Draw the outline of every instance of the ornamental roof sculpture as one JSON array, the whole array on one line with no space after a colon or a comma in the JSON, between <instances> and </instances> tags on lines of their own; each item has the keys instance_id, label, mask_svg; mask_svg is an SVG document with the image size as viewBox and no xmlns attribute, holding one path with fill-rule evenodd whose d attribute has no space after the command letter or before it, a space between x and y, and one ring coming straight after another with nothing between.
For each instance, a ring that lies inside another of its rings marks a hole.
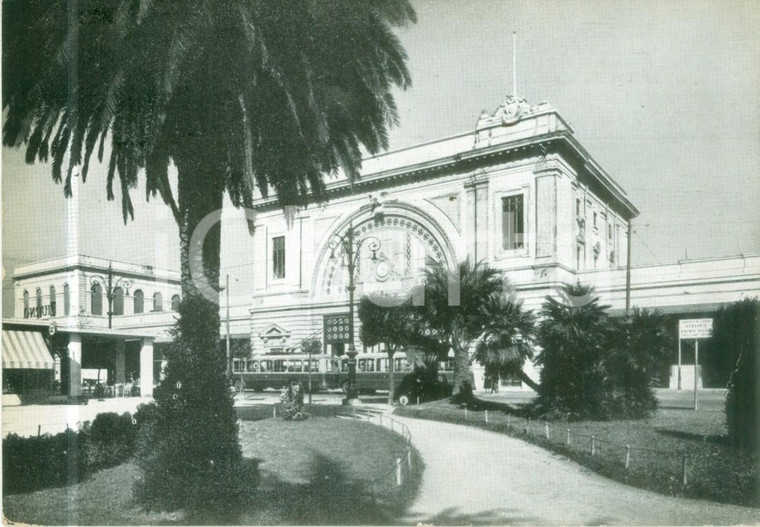
<instances>
[{"instance_id":1,"label":"ornamental roof sculpture","mask_svg":"<svg viewBox=\"0 0 760 527\"><path fill-rule=\"evenodd\" d=\"M484 110L481 115L476 126L476 130L496 126L509 126L515 124L525 117L531 115L544 112L550 109L549 103L543 102L536 105L530 105L524 98L511 95L507 95L505 99L492 115Z\"/></svg>"}]
</instances>

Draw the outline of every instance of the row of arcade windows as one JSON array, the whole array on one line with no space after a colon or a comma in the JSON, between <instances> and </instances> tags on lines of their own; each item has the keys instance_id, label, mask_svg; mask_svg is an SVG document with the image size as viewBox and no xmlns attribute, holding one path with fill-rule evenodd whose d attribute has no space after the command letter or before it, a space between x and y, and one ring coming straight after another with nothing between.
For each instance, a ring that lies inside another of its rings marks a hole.
<instances>
[{"instance_id":1,"label":"row of arcade windows","mask_svg":"<svg viewBox=\"0 0 760 527\"><path fill-rule=\"evenodd\" d=\"M24 290L23 297L24 318L34 318L34 316L40 316L43 312L54 316L56 314L57 302L57 294L55 286L51 285L49 289L49 303L43 306L43 296L41 288L36 288L35 299L35 307L30 310L30 296L28 291ZM70 288L68 284L64 284L63 295L64 314L68 315L70 311Z\"/></svg>"},{"instance_id":2,"label":"row of arcade windows","mask_svg":"<svg viewBox=\"0 0 760 527\"><path fill-rule=\"evenodd\" d=\"M35 309L30 310L30 296L28 291L24 290L23 295L24 318L32 318L32 312L39 313L45 313L55 316L57 304L56 287L51 285L49 291L49 302L47 306L43 305L43 296L41 288L36 289ZM103 288L98 284L93 284L90 291L91 297L90 310L92 315L103 316ZM122 288L116 286L113 290L113 298L112 303L113 315L124 315L124 301L125 293ZM136 290L133 295L133 313L138 314L145 312L145 302L144 293L140 290ZM64 315L70 315L70 285L64 284L63 299ZM153 311L163 311L163 296L159 291L153 294ZM171 309L175 311L179 309L180 295L172 295L171 300Z\"/></svg>"}]
</instances>

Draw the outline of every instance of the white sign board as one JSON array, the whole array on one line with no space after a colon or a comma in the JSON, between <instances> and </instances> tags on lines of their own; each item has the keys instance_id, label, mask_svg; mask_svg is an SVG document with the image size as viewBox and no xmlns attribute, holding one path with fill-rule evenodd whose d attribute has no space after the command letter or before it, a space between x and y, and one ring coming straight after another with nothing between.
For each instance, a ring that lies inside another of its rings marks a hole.
<instances>
[{"instance_id":1,"label":"white sign board","mask_svg":"<svg viewBox=\"0 0 760 527\"><path fill-rule=\"evenodd\" d=\"M679 321L679 339L690 339L711 338L713 331L713 319L683 319Z\"/></svg>"}]
</instances>

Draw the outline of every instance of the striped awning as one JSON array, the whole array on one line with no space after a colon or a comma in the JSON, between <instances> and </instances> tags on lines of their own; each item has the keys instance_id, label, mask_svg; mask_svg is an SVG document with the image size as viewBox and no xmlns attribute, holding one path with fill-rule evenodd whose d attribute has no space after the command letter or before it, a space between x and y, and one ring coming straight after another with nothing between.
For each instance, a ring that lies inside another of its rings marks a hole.
<instances>
[{"instance_id":1,"label":"striped awning","mask_svg":"<svg viewBox=\"0 0 760 527\"><path fill-rule=\"evenodd\" d=\"M54 369L54 361L45 343L41 333L33 331L7 330L2 330L2 367L5 369Z\"/></svg>"}]
</instances>

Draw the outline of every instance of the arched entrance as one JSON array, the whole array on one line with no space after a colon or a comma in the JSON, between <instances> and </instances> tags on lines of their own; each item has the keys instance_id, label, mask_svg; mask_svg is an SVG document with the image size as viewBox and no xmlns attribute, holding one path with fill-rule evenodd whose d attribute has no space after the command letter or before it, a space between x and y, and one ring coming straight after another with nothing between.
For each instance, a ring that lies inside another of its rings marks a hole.
<instances>
[{"instance_id":1,"label":"arched entrance","mask_svg":"<svg viewBox=\"0 0 760 527\"><path fill-rule=\"evenodd\" d=\"M449 238L434 218L417 207L403 202L392 202L383 204L383 213L379 218L375 211L376 205L366 205L337 225L323 241L317 260L312 291L315 297L323 301L342 301L348 299L349 276L345 264L346 256L341 245L334 243L338 236L343 237L347 236L349 229L353 229L354 245L360 247L355 280L357 301L363 295L387 295L401 297L408 295L414 286L421 283L425 268L435 265L452 266L456 264L456 253Z\"/></svg>"}]
</instances>

